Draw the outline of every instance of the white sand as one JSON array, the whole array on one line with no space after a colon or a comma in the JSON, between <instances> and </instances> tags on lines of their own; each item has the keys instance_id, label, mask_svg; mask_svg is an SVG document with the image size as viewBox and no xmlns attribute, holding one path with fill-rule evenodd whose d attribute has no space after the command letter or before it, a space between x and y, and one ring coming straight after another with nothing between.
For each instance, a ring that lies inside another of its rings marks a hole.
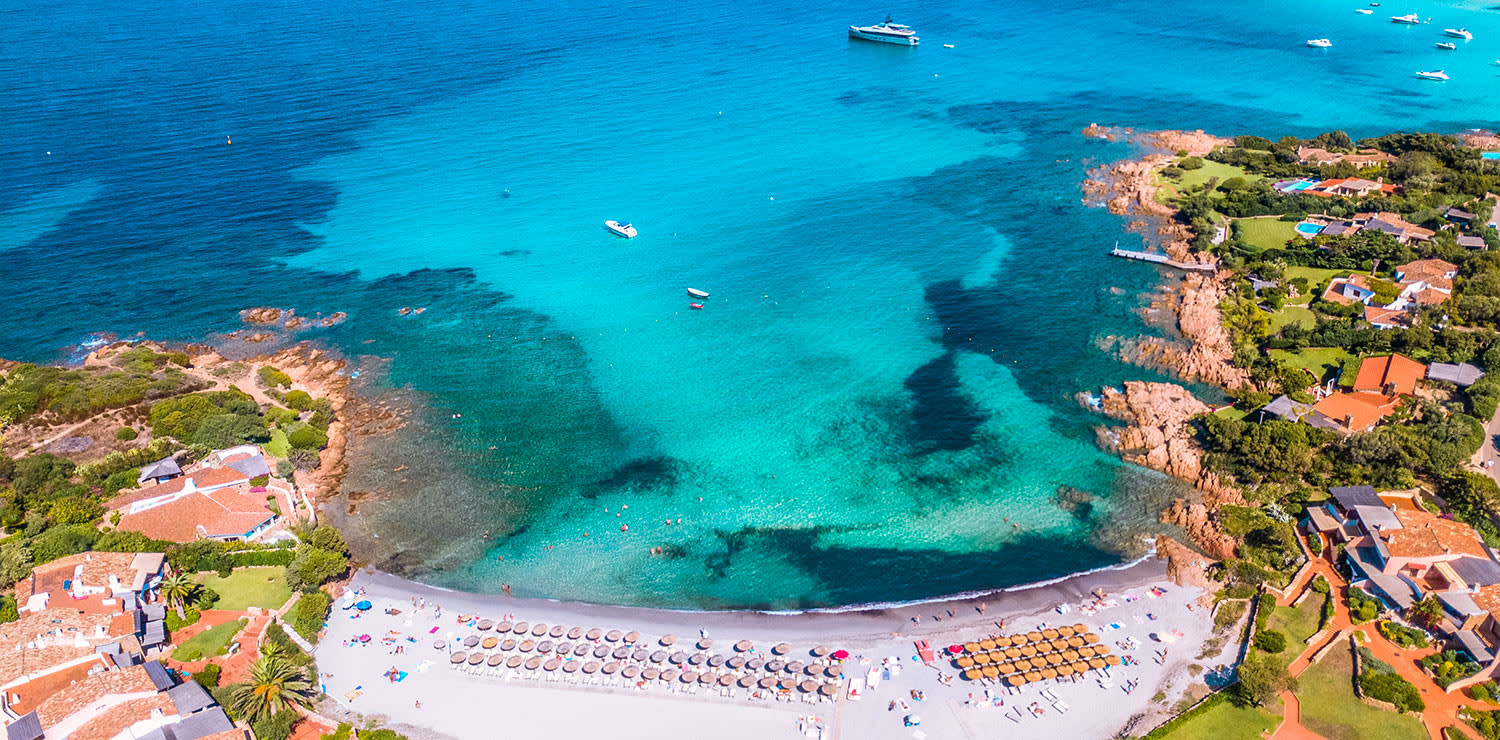
<instances>
[{"instance_id":1,"label":"white sand","mask_svg":"<svg viewBox=\"0 0 1500 740\"><path fill-rule=\"evenodd\" d=\"M485 738L499 737L598 738L693 738L715 736L736 740L797 738L799 716L814 715L824 721L826 738L858 739L917 738L1111 737L1133 717L1151 707L1151 697L1172 678L1180 679L1211 633L1208 611L1188 605L1201 594L1167 584L1161 563L1150 560L1122 570L1081 575L1056 584L962 601L846 612L814 612L786 615L739 612L682 612L519 599L444 591L375 572L360 572L352 582L376 608L355 619L337 603L316 658L331 700L319 708L328 716L374 715L416 737ZM749 700L742 688L733 700L705 689L692 696L673 693L657 681L649 690L474 676L450 668L447 651L433 648L437 637L463 638L478 631L455 622L461 613L499 620L509 613L526 622L642 632L642 644L653 646L663 633L679 637L674 649L691 653L702 628L716 641L712 652L730 657L734 641L750 638L764 657L776 642L792 644L789 659L809 661L809 650L820 643L850 651L846 675L859 676L888 656L899 658L904 670L859 701L814 703ZM1048 684L1013 696L994 688L1004 707L966 706L970 692L982 698L985 686L956 678L950 687L939 684L938 673L959 673L941 658L932 668L915 661L914 637L929 639L934 649L1000 632L995 621L1006 619L1005 634L1028 631L1044 620L1060 625L1081 622L1097 631L1112 621L1122 628L1100 633L1116 655L1134 654L1139 664L1113 668L1113 688L1100 688L1093 675L1076 683ZM1171 645L1165 665L1155 662L1152 632L1174 629L1186 635ZM1090 617L1077 608L1097 587L1119 604ZM379 642L389 629L418 637L400 655ZM1046 715L1011 721L1005 713L1042 701ZM1072 708L1064 715L1039 695L1047 686ZM363 633L373 636L369 646L344 647L344 642ZM381 676L393 666L410 674L399 684ZM1131 636L1142 646L1128 654L1114 644ZM920 715L921 727L902 726L907 713ZM912 709L889 711L891 699L904 699ZM1145 597L1151 584L1168 590L1162 598ZM413 613L412 598L426 598L426 609ZM1141 684L1128 696L1121 687L1132 678ZM1066 602L1075 608L1062 616L1051 609ZM358 685L363 693L349 702L343 696ZM910 699L912 688L925 692L924 702ZM987 601L987 614L978 614L976 602ZM402 610L401 615L385 615L387 606Z\"/></svg>"}]
</instances>

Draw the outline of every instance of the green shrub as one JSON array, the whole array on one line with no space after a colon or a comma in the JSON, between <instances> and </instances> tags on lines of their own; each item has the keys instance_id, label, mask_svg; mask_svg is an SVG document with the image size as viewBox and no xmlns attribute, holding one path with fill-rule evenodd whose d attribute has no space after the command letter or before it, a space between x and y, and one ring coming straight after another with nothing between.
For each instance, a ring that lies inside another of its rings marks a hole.
<instances>
[{"instance_id":1,"label":"green shrub","mask_svg":"<svg viewBox=\"0 0 1500 740\"><path fill-rule=\"evenodd\" d=\"M221 670L219 665L212 663L208 663L191 676L193 680L206 688L211 689L219 686Z\"/></svg>"},{"instance_id":2,"label":"green shrub","mask_svg":"<svg viewBox=\"0 0 1500 740\"><path fill-rule=\"evenodd\" d=\"M18 610L18 606L15 597L9 594L4 594L0 599L0 623L8 623L17 621L19 617Z\"/></svg>"},{"instance_id":3,"label":"green shrub","mask_svg":"<svg viewBox=\"0 0 1500 740\"><path fill-rule=\"evenodd\" d=\"M350 724L341 722L333 733L324 734L320 740L351 740L353 730Z\"/></svg>"},{"instance_id":4,"label":"green shrub","mask_svg":"<svg viewBox=\"0 0 1500 740\"><path fill-rule=\"evenodd\" d=\"M1276 609L1275 597L1270 594L1262 594L1259 598L1258 608L1255 622L1257 631L1264 630L1269 619Z\"/></svg>"},{"instance_id":5,"label":"green shrub","mask_svg":"<svg viewBox=\"0 0 1500 740\"><path fill-rule=\"evenodd\" d=\"M1476 684L1469 686L1466 690L1469 696L1478 701L1486 703L1496 703L1497 691L1497 687L1495 681L1487 681L1485 682Z\"/></svg>"},{"instance_id":6,"label":"green shrub","mask_svg":"<svg viewBox=\"0 0 1500 740\"><path fill-rule=\"evenodd\" d=\"M1382 620L1377 626L1379 631L1383 636L1402 647L1409 648L1419 648L1426 647L1428 643L1428 638L1425 632L1388 620Z\"/></svg>"},{"instance_id":7,"label":"green shrub","mask_svg":"<svg viewBox=\"0 0 1500 740\"><path fill-rule=\"evenodd\" d=\"M165 621L165 626L168 632L173 632L178 631L187 626L197 623L201 617L201 612L196 607L190 606L184 610L185 618L179 618L175 609L168 609Z\"/></svg>"},{"instance_id":8,"label":"green shrub","mask_svg":"<svg viewBox=\"0 0 1500 740\"><path fill-rule=\"evenodd\" d=\"M287 433L287 441L293 448L308 450L320 450L328 444L328 438L326 433L309 424L298 424L290 429Z\"/></svg>"},{"instance_id":9,"label":"green shrub","mask_svg":"<svg viewBox=\"0 0 1500 740\"><path fill-rule=\"evenodd\" d=\"M1445 689L1454 682L1473 675L1479 671L1481 666L1471 661L1464 655L1451 649L1425 657L1421 661L1421 665L1432 675L1435 682Z\"/></svg>"},{"instance_id":10,"label":"green shrub","mask_svg":"<svg viewBox=\"0 0 1500 740\"><path fill-rule=\"evenodd\" d=\"M1312 588L1316 593L1326 594L1330 593L1331 587L1329 582L1323 576L1319 575L1314 580L1312 584Z\"/></svg>"},{"instance_id":11,"label":"green shrub","mask_svg":"<svg viewBox=\"0 0 1500 740\"><path fill-rule=\"evenodd\" d=\"M348 569L348 559L342 554L304 545L297 548L295 556L286 569L288 585L295 590L311 591L343 575Z\"/></svg>"},{"instance_id":12,"label":"green shrub","mask_svg":"<svg viewBox=\"0 0 1500 740\"><path fill-rule=\"evenodd\" d=\"M1394 704L1400 712L1422 712L1425 708L1425 704L1415 686L1397 674L1371 671L1361 672L1359 679L1361 689L1367 697Z\"/></svg>"},{"instance_id":13,"label":"green shrub","mask_svg":"<svg viewBox=\"0 0 1500 740\"><path fill-rule=\"evenodd\" d=\"M1321 555L1324 547L1321 537L1314 536L1307 539L1308 551L1315 557Z\"/></svg>"},{"instance_id":14,"label":"green shrub","mask_svg":"<svg viewBox=\"0 0 1500 740\"><path fill-rule=\"evenodd\" d=\"M307 392L300 390L293 390L286 393L282 399L283 403L289 408L301 411L308 411L312 409L313 405L313 399Z\"/></svg>"},{"instance_id":15,"label":"green shrub","mask_svg":"<svg viewBox=\"0 0 1500 740\"><path fill-rule=\"evenodd\" d=\"M262 383L269 387L290 387L292 380L287 374L271 366L262 366L257 372Z\"/></svg>"},{"instance_id":16,"label":"green shrub","mask_svg":"<svg viewBox=\"0 0 1500 740\"><path fill-rule=\"evenodd\" d=\"M99 531L89 524L71 524L51 527L32 539L32 553L37 564L49 562L70 555L88 551L100 537Z\"/></svg>"},{"instance_id":17,"label":"green shrub","mask_svg":"<svg viewBox=\"0 0 1500 740\"><path fill-rule=\"evenodd\" d=\"M48 516L54 522L60 524L86 524L103 516L103 506L94 500L80 496L67 496L53 501L48 510Z\"/></svg>"},{"instance_id":18,"label":"green shrub","mask_svg":"<svg viewBox=\"0 0 1500 740\"><path fill-rule=\"evenodd\" d=\"M138 431L131 427L123 427L116 432L115 437L117 441L131 441L136 439L139 436Z\"/></svg>"},{"instance_id":19,"label":"green shrub","mask_svg":"<svg viewBox=\"0 0 1500 740\"><path fill-rule=\"evenodd\" d=\"M251 726L255 736L259 740L286 740L290 737L293 727L301 717L296 711L288 710L265 715L256 719Z\"/></svg>"},{"instance_id":20,"label":"green shrub","mask_svg":"<svg viewBox=\"0 0 1500 740\"><path fill-rule=\"evenodd\" d=\"M329 525L320 525L314 529L308 539L309 544L320 549L347 555L349 550L345 540L338 529Z\"/></svg>"},{"instance_id":21,"label":"green shrub","mask_svg":"<svg viewBox=\"0 0 1500 740\"><path fill-rule=\"evenodd\" d=\"M331 598L325 592L318 590L303 595L293 608L292 619L292 627L297 633L310 642L316 642L318 634L331 612Z\"/></svg>"},{"instance_id":22,"label":"green shrub","mask_svg":"<svg viewBox=\"0 0 1500 740\"><path fill-rule=\"evenodd\" d=\"M1372 596L1357 587L1350 587L1348 598L1352 622L1360 624L1374 620L1381 609L1380 602Z\"/></svg>"},{"instance_id":23,"label":"green shrub","mask_svg":"<svg viewBox=\"0 0 1500 740\"><path fill-rule=\"evenodd\" d=\"M248 484L253 487L265 487L269 482L269 475L262 475L249 479Z\"/></svg>"},{"instance_id":24,"label":"green shrub","mask_svg":"<svg viewBox=\"0 0 1500 740\"><path fill-rule=\"evenodd\" d=\"M1287 643L1285 634L1276 630L1264 630L1256 633L1253 639L1253 645L1264 652L1275 654L1281 653L1286 649Z\"/></svg>"}]
</instances>

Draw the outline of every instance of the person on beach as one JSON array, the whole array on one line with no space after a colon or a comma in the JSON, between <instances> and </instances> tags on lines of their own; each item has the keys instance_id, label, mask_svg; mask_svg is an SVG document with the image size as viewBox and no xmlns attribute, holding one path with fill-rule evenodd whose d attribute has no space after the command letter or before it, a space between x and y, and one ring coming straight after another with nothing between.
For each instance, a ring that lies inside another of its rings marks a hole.
<instances>
[{"instance_id":1,"label":"person on beach","mask_svg":"<svg viewBox=\"0 0 1500 740\"><path fill-rule=\"evenodd\" d=\"M987 602L980 602L978 606L978 610L981 615L985 614L987 609Z\"/></svg>"}]
</instances>

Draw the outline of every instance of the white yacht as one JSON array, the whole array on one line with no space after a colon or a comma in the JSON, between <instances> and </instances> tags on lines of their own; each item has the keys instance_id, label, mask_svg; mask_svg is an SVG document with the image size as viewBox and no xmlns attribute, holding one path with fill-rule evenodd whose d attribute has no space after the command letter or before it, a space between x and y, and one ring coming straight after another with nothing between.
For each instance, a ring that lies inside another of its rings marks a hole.
<instances>
[{"instance_id":1,"label":"white yacht","mask_svg":"<svg viewBox=\"0 0 1500 740\"><path fill-rule=\"evenodd\" d=\"M1439 42L1435 44L1436 48L1446 50L1456 50L1456 44L1447 42Z\"/></svg>"},{"instance_id":2,"label":"white yacht","mask_svg":"<svg viewBox=\"0 0 1500 740\"><path fill-rule=\"evenodd\" d=\"M1414 13L1401 16L1391 16L1391 22L1393 23L1415 25L1421 23L1419 16Z\"/></svg>"},{"instance_id":3,"label":"white yacht","mask_svg":"<svg viewBox=\"0 0 1500 740\"><path fill-rule=\"evenodd\" d=\"M891 17L887 16L884 22L877 25L866 26L862 27L854 26L849 26L849 35L851 39L856 39L901 45L915 46L919 44L919 40L915 33L909 26L893 23Z\"/></svg>"},{"instance_id":4,"label":"white yacht","mask_svg":"<svg viewBox=\"0 0 1500 740\"><path fill-rule=\"evenodd\" d=\"M1416 73L1416 76L1421 79L1437 81L1449 81L1449 76L1442 70L1438 70L1436 71L1420 71Z\"/></svg>"},{"instance_id":5,"label":"white yacht","mask_svg":"<svg viewBox=\"0 0 1500 740\"><path fill-rule=\"evenodd\" d=\"M1474 35L1465 28L1454 29L1449 28L1444 30L1445 35L1452 37L1464 39L1468 41L1472 40L1473 36Z\"/></svg>"},{"instance_id":6,"label":"white yacht","mask_svg":"<svg viewBox=\"0 0 1500 740\"><path fill-rule=\"evenodd\" d=\"M1331 40L1324 38L1312 39L1306 41L1306 46L1318 48L1328 48L1332 46Z\"/></svg>"},{"instance_id":7,"label":"white yacht","mask_svg":"<svg viewBox=\"0 0 1500 740\"><path fill-rule=\"evenodd\" d=\"M1374 11L1367 9L1362 8L1354 10L1355 12L1366 15L1372 15Z\"/></svg>"},{"instance_id":8,"label":"white yacht","mask_svg":"<svg viewBox=\"0 0 1500 740\"><path fill-rule=\"evenodd\" d=\"M619 236L626 238L634 238L637 234L637 230L628 222L620 222L613 220L606 220L604 223L609 230Z\"/></svg>"},{"instance_id":9,"label":"white yacht","mask_svg":"<svg viewBox=\"0 0 1500 740\"><path fill-rule=\"evenodd\" d=\"M688 288L686 293L696 298L707 298L711 296L708 292L693 288Z\"/></svg>"}]
</instances>

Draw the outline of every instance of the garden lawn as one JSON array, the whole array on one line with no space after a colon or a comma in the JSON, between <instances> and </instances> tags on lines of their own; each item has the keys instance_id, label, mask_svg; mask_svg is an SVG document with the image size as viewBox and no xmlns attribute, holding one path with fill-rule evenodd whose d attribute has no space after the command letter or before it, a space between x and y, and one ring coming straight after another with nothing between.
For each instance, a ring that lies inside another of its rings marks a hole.
<instances>
[{"instance_id":1,"label":"garden lawn","mask_svg":"<svg viewBox=\"0 0 1500 740\"><path fill-rule=\"evenodd\" d=\"M291 590L286 583L284 567L243 567L235 570L225 579L211 572L198 573L197 582L217 592L220 597L214 608L222 610L242 611L252 606L273 610L283 605L291 597Z\"/></svg>"},{"instance_id":2,"label":"garden lawn","mask_svg":"<svg viewBox=\"0 0 1500 740\"><path fill-rule=\"evenodd\" d=\"M1230 406L1214 412L1215 416L1236 421L1241 420L1253 412L1242 410L1233 406Z\"/></svg>"},{"instance_id":3,"label":"garden lawn","mask_svg":"<svg viewBox=\"0 0 1500 740\"><path fill-rule=\"evenodd\" d=\"M235 635L246 625L246 620L242 619L214 626L186 640L173 651L171 659L183 662L192 662L202 658L224 654Z\"/></svg>"},{"instance_id":4,"label":"garden lawn","mask_svg":"<svg viewBox=\"0 0 1500 740\"><path fill-rule=\"evenodd\" d=\"M1352 687L1353 657L1346 641L1340 640L1338 646L1328 652L1322 661L1311 666L1299 677L1297 695L1301 703L1301 721L1304 726L1330 740L1421 740L1428 736L1421 721L1414 717L1376 708L1362 703L1354 694Z\"/></svg>"},{"instance_id":5,"label":"garden lawn","mask_svg":"<svg viewBox=\"0 0 1500 740\"><path fill-rule=\"evenodd\" d=\"M1320 379L1326 377L1330 370L1337 371L1342 367L1344 361L1353 355L1341 348L1308 348L1297 351L1274 349L1270 351L1272 358L1292 366L1307 369Z\"/></svg>"},{"instance_id":6,"label":"garden lawn","mask_svg":"<svg viewBox=\"0 0 1500 740\"><path fill-rule=\"evenodd\" d=\"M272 430L270 440L265 446L266 453L275 458L281 459L285 459L289 453L290 449L290 445L288 440L284 431L278 428Z\"/></svg>"},{"instance_id":7,"label":"garden lawn","mask_svg":"<svg viewBox=\"0 0 1500 740\"><path fill-rule=\"evenodd\" d=\"M1280 221L1276 216L1238 219L1235 223L1238 228L1241 239L1244 243L1260 251L1284 248L1287 242L1295 236L1295 222Z\"/></svg>"},{"instance_id":8,"label":"garden lawn","mask_svg":"<svg viewBox=\"0 0 1500 740\"><path fill-rule=\"evenodd\" d=\"M1305 641L1315 633L1321 616L1324 595L1313 592L1298 607L1277 607L1267 622L1267 628L1282 632L1287 637L1287 648L1282 653L1271 656L1285 665L1289 665L1306 646Z\"/></svg>"},{"instance_id":9,"label":"garden lawn","mask_svg":"<svg viewBox=\"0 0 1500 740\"><path fill-rule=\"evenodd\" d=\"M1241 177L1250 182L1265 179L1261 176L1247 174L1243 168L1204 159L1204 166L1195 170L1186 170L1179 183L1183 189L1206 184L1209 179L1216 178L1219 183L1233 177Z\"/></svg>"},{"instance_id":10,"label":"garden lawn","mask_svg":"<svg viewBox=\"0 0 1500 740\"><path fill-rule=\"evenodd\" d=\"M1307 329L1312 329L1316 327L1316 318L1313 312L1304 306L1287 304L1280 310L1270 314L1271 330L1275 332L1290 324L1296 323Z\"/></svg>"},{"instance_id":11,"label":"garden lawn","mask_svg":"<svg viewBox=\"0 0 1500 740\"><path fill-rule=\"evenodd\" d=\"M1233 701L1222 700L1206 710L1172 726L1170 730L1160 735L1152 734L1153 739L1166 740L1260 740L1279 725L1280 717L1263 709L1237 706Z\"/></svg>"}]
</instances>

